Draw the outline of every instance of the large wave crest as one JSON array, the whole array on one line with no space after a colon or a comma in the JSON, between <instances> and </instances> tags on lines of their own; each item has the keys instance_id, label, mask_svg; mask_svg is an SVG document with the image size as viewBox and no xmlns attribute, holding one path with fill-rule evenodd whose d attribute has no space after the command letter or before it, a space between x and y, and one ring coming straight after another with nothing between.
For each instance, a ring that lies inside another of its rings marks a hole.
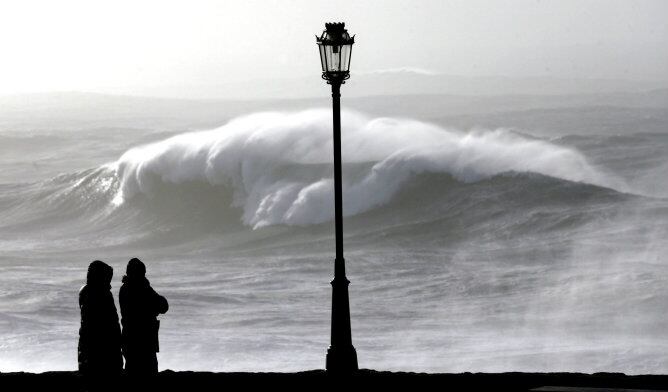
<instances>
[{"instance_id":1,"label":"large wave crest","mask_svg":"<svg viewBox=\"0 0 668 392\"><path fill-rule=\"evenodd\" d=\"M159 142L130 149L113 165L121 184L113 203L119 205L140 194L153 197L159 183L176 184L198 182L229 188L233 194L233 206L243 209L242 222L254 228L277 224L306 225L324 222L333 218L333 207L331 111L324 108L290 113L271 112L253 114L238 118L217 129L181 134ZM423 173L446 173L463 182L473 182L505 172L533 172L563 179L619 189L623 185L593 168L579 151L503 129L464 132L410 119L388 118L372 118L356 112L344 111L342 115L342 152L344 164L344 214L348 216L364 212L387 203L411 177Z\"/></svg>"}]
</instances>

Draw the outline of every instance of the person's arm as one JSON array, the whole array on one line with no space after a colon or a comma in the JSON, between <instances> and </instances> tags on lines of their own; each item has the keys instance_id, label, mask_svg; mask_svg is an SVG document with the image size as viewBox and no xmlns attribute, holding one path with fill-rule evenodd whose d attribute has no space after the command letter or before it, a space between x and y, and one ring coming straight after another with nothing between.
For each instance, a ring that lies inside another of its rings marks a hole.
<instances>
[{"instance_id":1,"label":"person's arm","mask_svg":"<svg viewBox=\"0 0 668 392\"><path fill-rule=\"evenodd\" d=\"M167 312L169 308L168 302L167 302L166 298L160 295L153 289L152 288L154 300L154 307L156 314L163 314Z\"/></svg>"},{"instance_id":2,"label":"person's arm","mask_svg":"<svg viewBox=\"0 0 668 392\"><path fill-rule=\"evenodd\" d=\"M98 318L97 308L91 303L92 301L91 297L92 295L88 287L84 286L79 293L79 303L81 319L82 326L86 328L91 328L95 326L98 322L97 318Z\"/></svg>"},{"instance_id":3,"label":"person's arm","mask_svg":"<svg viewBox=\"0 0 668 392\"><path fill-rule=\"evenodd\" d=\"M119 292L119 303L121 315L121 321L126 320L127 320L128 304L126 289L124 285L122 285Z\"/></svg>"},{"instance_id":4,"label":"person's arm","mask_svg":"<svg viewBox=\"0 0 668 392\"><path fill-rule=\"evenodd\" d=\"M82 319L83 317L85 301L84 296L85 291L85 287L82 287L79 292L78 298L79 306L81 313Z\"/></svg>"},{"instance_id":5,"label":"person's arm","mask_svg":"<svg viewBox=\"0 0 668 392\"><path fill-rule=\"evenodd\" d=\"M110 342L114 346L120 349L121 339L121 331L116 307L114 301L112 293L108 292L105 296L106 297L105 312L107 318L106 323L108 330Z\"/></svg>"}]
</instances>

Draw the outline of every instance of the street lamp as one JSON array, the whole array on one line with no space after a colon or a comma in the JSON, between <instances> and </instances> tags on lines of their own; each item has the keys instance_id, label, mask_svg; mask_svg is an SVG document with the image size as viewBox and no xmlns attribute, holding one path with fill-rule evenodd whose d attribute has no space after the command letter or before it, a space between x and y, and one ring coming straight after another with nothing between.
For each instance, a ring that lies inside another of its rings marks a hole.
<instances>
[{"instance_id":1,"label":"street lamp","mask_svg":"<svg viewBox=\"0 0 668 392\"><path fill-rule=\"evenodd\" d=\"M349 283L345 274L345 261L343 255L342 204L340 109L340 87L349 77L349 69L352 46L355 39L348 34L344 23L326 23L326 28L320 37L316 37L319 48L322 71L322 76L332 88L333 108L333 135L334 169L335 213L335 229L336 251L334 274L334 278L331 282L332 288L332 304L331 339L326 358L326 368L329 373L352 373L358 370L357 354L352 344L351 333L348 288Z\"/></svg>"}]
</instances>

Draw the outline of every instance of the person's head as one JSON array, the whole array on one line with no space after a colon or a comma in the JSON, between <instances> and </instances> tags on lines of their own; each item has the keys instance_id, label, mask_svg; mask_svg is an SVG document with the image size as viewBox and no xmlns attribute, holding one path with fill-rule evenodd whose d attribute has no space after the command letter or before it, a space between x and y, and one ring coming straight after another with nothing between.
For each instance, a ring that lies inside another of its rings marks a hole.
<instances>
[{"instance_id":1,"label":"person's head","mask_svg":"<svg viewBox=\"0 0 668 392\"><path fill-rule=\"evenodd\" d=\"M133 258L127 263L126 274L129 278L141 278L145 277L146 268L143 262L137 258Z\"/></svg>"},{"instance_id":2,"label":"person's head","mask_svg":"<svg viewBox=\"0 0 668 392\"><path fill-rule=\"evenodd\" d=\"M95 260L89 264L87 275L87 285L96 285L104 287L108 287L110 285L113 275L113 268L107 264L99 260Z\"/></svg>"}]
</instances>

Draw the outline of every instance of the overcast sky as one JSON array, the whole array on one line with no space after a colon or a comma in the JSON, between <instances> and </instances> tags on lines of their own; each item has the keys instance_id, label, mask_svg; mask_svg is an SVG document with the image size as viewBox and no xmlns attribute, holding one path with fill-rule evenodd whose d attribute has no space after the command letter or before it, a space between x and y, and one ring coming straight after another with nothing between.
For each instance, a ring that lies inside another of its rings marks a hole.
<instances>
[{"instance_id":1,"label":"overcast sky","mask_svg":"<svg viewBox=\"0 0 668 392\"><path fill-rule=\"evenodd\" d=\"M73 90L117 93L146 94L158 87L174 96L187 89L189 97L202 86L261 79L318 77L319 63L315 40L327 21L345 21L351 34L357 35L352 62L353 71L362 72L406 68L421 72L468 76L540 76L668 81L668 1L601 0L545 1L418 1L313 0L295 1L222 1L166 1L17 0L0 2L0 94L23 92Z\"/></svg>"}]
</instances>

